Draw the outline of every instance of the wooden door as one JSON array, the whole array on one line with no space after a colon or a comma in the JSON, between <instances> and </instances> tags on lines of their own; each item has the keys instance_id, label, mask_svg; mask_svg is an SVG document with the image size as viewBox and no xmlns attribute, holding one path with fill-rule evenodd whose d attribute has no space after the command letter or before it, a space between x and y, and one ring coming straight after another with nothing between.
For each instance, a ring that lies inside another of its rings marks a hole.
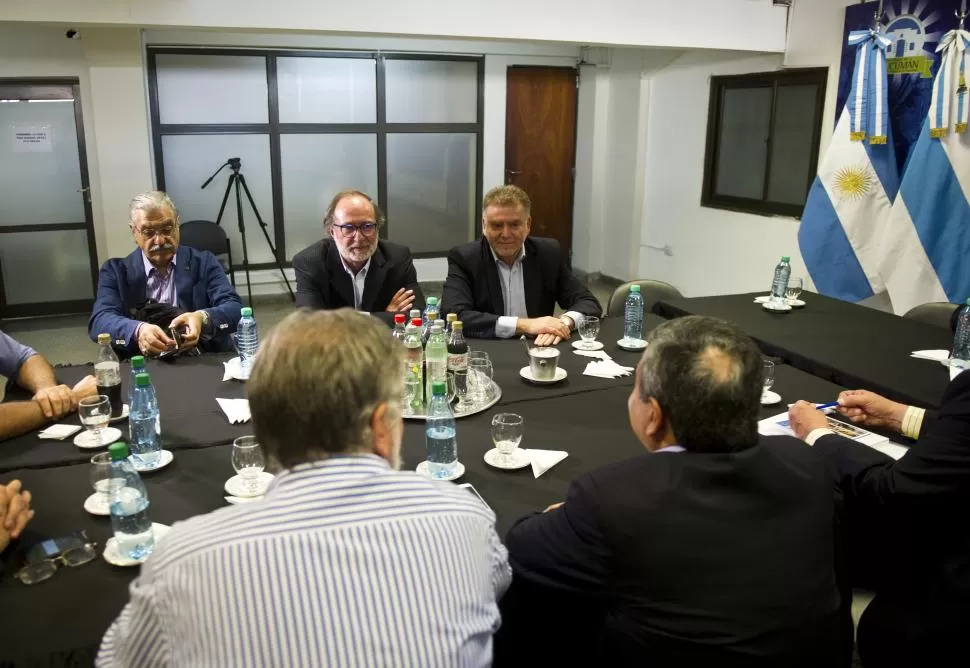
<instances>
[{"instance_id":1,"label":"wooden door","mask_svg":"<svg viewBox=\"0 0 970 668\"><path fill-rule=\"evenodd\" d=\"M506 183L522 187L532 199L532 235L558 239L569 258L571 249L574 183L578 72L575 68L514 66L507 71L506 155Z\"/></svg>"}]
</instances>

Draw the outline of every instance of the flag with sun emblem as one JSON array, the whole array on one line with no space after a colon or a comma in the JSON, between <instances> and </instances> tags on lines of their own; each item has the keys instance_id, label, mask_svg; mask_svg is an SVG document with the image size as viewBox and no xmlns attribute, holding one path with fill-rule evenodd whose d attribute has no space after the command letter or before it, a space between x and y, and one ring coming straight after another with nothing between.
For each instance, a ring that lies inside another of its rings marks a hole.
<instances>
[{"instance_id":1,"label":"flag with sun emblem","mask_svg":"<svg viewBox=\"0 0 970 668\"><path fill-rule=\"evenodd\" d=\"M890 42L884 31L874 29L851 32L848 43L856 46L856 56L850 92L826 154L819 164L817 176L809 192L798 232L799 248L816 288L821 294L849 301L859 301L885 289L879 271L881 240L898 188L899 182L889 120L885 50Z\"/></svg>"},{"instance_id":2,"label":"flag with sun emblem","mask_svg":"<svg viewBox=\"0 0 970 668\"><path fill-rule=\"evenodd\" d=\"M901 314L920 304L937 301L963 303L970 295L970 137L967 131L970 102L967 83L970 52L970 34L962 29L948 32L941 41L937 50L943 54L934 83L929 112L907 162L898 197L887 225L881 269L895 312Z\"/></svg>"}]
</instances>

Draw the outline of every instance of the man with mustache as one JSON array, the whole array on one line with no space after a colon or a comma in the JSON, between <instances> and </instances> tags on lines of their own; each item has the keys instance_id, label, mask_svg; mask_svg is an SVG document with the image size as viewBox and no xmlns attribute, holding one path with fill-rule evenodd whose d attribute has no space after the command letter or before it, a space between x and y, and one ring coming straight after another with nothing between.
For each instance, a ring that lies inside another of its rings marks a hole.
<instances>
[{"instance_id":1,"label":"man with mustache","mask_svg":"<svg viewBox=\"0 0 970 668\"><path fill-rule=\"evenodd\" d=\"M127 355L139 354L158 355L177 346L166 329L183 327L185 332L179 349L188 349L197 346L208 352L232 351L233 347L230 335L236 329L242 306L241 300L229 282L221 265L212 253L179 246L179 214L170 197L162 191L149 191L135 196L131 201L129 226L138 248L125 258L110 259L101 268L96 302L89 323L89 336L96 341L99 333L109 333L116 350ZM165 329L136 317L145 310L146 304L160 305L182 312L170 321Z\"/></svg>"},{"instance_id":2,"label":"man with mustache","mask_svg":"<svg viewBox=\"0 0 970 668\"><path fill-rule=\"evenodd\" d=\"M330 202L324 220L324 228L328 236L300 252L292 260L297 282L296 306L318 309L332 309L347 307L371 313L390 325L395 313L405 313L414 308L423 310L425 303L409 248L379 238L379 231L384 222L384 215L372 199L361 191L349 189L337 193Z\"/></svg>"}]
</instances>

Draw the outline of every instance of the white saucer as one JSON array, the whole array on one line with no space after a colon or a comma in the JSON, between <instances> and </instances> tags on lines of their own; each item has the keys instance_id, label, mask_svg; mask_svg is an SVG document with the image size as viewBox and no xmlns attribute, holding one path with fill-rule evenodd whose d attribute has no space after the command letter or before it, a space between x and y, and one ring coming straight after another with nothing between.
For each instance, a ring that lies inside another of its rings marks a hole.
<instances>
[{"instance_id":1,"label":"white saucer","mask_svg":"<svg viewBox=\"0 0 970 668\"><path fill-rule=\"evenodd\" d=\"M243 479L239 474L235 475L231 477L225 482L224 487L225 492L232 496L244 498L260 496L264 495L268 486L272 481L274 476L271 472L262 471L257 478L257 494L248 494Z\"/></svg>"},{"instance_id":2,"label":"white saucer","mask_svg":"<svg viewBox=\"0 0 970 668\"><path fill-rule=\"evenodd\" d=\"M97 493L88 496L83 505L84 510L91 514L99 516L110 516L110 504L106 501L102 501L102 495Z\"/></svg>"},{"instance_id":3,"label":"white saucer","mask_svg":"<svg viewBox=\"0 0 970 668\"><path fill-rule=\"evenodd\" d=\"M445 478L434 478L430 475L428 463L427 461L423 461L416 466L416 471L419 475L432 480L438 480L451 481L461 478L465 472L465 467L461 462L457 462L453 475Z\"/></svg>"},{"instance_id":4,"label":"white saucer","mask_svg":"<svg viewBox=\"0 0 970 668\"><path fill-rule=\"evenodd\" d=\"M258 496L249 497L227 496L224 497L227 502L233 505L239 505L253 502L261 500L264 498L264 495L260 495Z\"/></svg>"},{"instance_id":5,"label":"white saucer","mask_svg":"<svg viewBox=\"0 0 970 668\"><path fill-rule=\"evenodd\" d=\"M117 441L122 437L122 433L119 429L112 427L102 428L100 442L94 441L93 432L86 430L76 436L73 441L76 446L85 449L92 449L104 447Z\"/></svg>"},{"instance_id":6,"label":"white saucer","mask_svg":"<svg viewBox=\"0 0 970 668\"><path fill-rule=\"evenodd\" d=\"M124 403L123 408L121 415L116 417L112 417L108 422L112 423L124 420L128 418L129 414L129 405Z\"/></svg>"},{"instance_id":7,"label":"white saucer","mask_svg":"<svg viewBox=\"0 0 970 668\"><path fill-rule=\"evenodd\" d=\"M623 350L633 352L639 352L644 350L647 346L646 341L639 339L629 339L623 338L616 342L617 347Z\"/></svg>"},{"instance_id":8,"label":"white saucer","mask_svg":"<svg viewBox=\"0 0 970 668\"><path fill-rule=\"evenodd\" d=\"M531 462L527 452L518 448L511 454L511 459L507 464L503 463L503 457L497 448L493 448L485 453L484 460L487 464L496 468L507 470L514 470L523 468L529 466Z\"/></svg>"},{"instance_id":9,"label":"white saucer","mask_svg":"<svg viewBox=\"0 0 970 668\"><path fill-rule=\"evenodd\" d=\"M771 406L780 403L782 399L781 395L773 391L768 390L763 392L761 396L761 404L764 406Z\"/></svg>"},{"instance_id":10,"label":"white saucer","mask_svg":"<svg viewBox=\"0 0 970 668\"><path fill-rule=\"evenodd\" d=\"M566 378L568 374L565 369L558 367L556 369L554 378L550 380L538 380L533 377L530 366L526 366L521 368L519 373L522 378L528 382L542 385L553 384L560 382Z\"/></svg>"},{"instance_id":11,"label":"white saucer","mask_svg":"<svg viewBox=\"0 0 970 668\"><path fill-rule=\"evenodd\" d=\"M799 299L795 299L791 300L786 300L787 304L795 308L800 308L806 306L806 301Z\"/></svg>"},{"instance_id":12,"label":"white saucer","mask_svg":"<svg viewBox=\"0 0 970 668\"><path fill-rule=\"evenodd\" d=\"M770 302L765 302L761 304L762 308L769 311L778 312L787 312L792 310L792 306L786 303L777 304Z\"/></svg>"},{"instance_id":13,"label":"white saucer","mask_svg":"<svg viewBox=\"0 0 970 668\"><path fill-rule=\"evenodd\" d=\"M160 451L160 455L154 466L149 467L145 466L140 466L134 456L130 456L130 460L135 469L140 473L154 472L163 468L170 464L174 459L174 454L170 451L164 449Z\"/></svg>"},{"instance_id":14,"label":"white saucer","mask_svg":"<svg viewBox=\"0 0 970 668\"><path fill-rule=\"evenodd\" d=\"M588 343L588 344L580 340L581 341L574 341L571 343L572 347L579 350L592 351L602 350L605 347L603 343L599 341L593 341Z\"/></svg>"},{"instance_id":15,"label":"white saucer","mask_svg":"<svg viewBox=\"0 0 970 668\"><path fill-rule=\"evenodd\" d=\"M112 537L106 542L102 557L109 563L116 566L126 567L139 565L147 559L150 554L140 559L132 559L125 557L118 552L117 543L116 538ZM154 538L156 544L171 528L167 525L157 523L153 523Z\"/></svg>"}]
</instances>

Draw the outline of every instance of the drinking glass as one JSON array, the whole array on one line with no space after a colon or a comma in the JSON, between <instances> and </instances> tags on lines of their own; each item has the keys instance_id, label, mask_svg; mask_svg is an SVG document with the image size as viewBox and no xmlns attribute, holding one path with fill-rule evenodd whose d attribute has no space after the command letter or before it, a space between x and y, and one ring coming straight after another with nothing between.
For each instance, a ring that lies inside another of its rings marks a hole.
<instances>
[{"instance_id":1,"label":"drinking glass","mask_svg":"<svg viewBox=\"0 0 970 668\"><path fill-rule=\"evenodd\" d=\"M790 305L796 300L797 300L803 289L803 279L800 277L791 277L788 282L786 290L786 302Z\"/></svg>"},{"instance_id":2,"label":"drinking glass","mask_svg":"<svg viewBox=\"0 0 970 668\"><path fill-rule=\"evenodd\" d=\"M763 398L773 385L774 381L774 373L775 365L773 361L768 360L764 360L763 365L763 389L762 396Z\"/></svg>"},{"instance_id":3,"label":"drinking glass","mask_svg":"<svg viewBox=\"0 0 970 668\"><path fill-rule=\"evenodd\" d=\"M110 399L105 395L96 395L80 399L78 409L81 422L89 432L88 440L93 443L101 443L103 429L107 426L111 416Z\"/></svg>"},{"instance_id":4,"label":"drinking glass","mask_svg":"<svg viewBox=\"0 0 970 668\"><path fill-rule=\"evenodd\" d=\"M92 466L90 476L90 481L94 490L97 495L97 504L106 508L110 506L112 492L114 491L110 474L110 466L111 462L110 453L104 452L95 455L90 459Z\"/></svg>"},{"instance_id":5,"label":"drinking glass","mask_svg":"<svg viewBox=\"0 0 970 668\"><path fill-rule=\"evenodd\" d=\"M258 485L259 474L263 471L265 464L264 454L260 445L256 440L255 436L243 436L234 440L231 459L233 467L243 480L244 486L247 496L255 496L259 494Z\"/></svg>"},{"instance_id":6,"label":"drinking glass","mask_svg":"<svg viewBox=\"0 0 970 668\"><path fill-rule=\"evenodd\" d=\"M469 392L472 396L472 400L475 405L483 405L487 403L491 396L491 381L493 373L491 362L487 359L478 358L469 360L469 381L471 385Z\"/></svg>"},{"instance_id":7,"label":"drinking glass","mask_svg":"<svg viewBox=\"0 0 970 668\"><path fill-rule=\"evenodd\" d=\"M512 456L522 439L524 430L524 420L521 415L510 413L501 413L494 416L491 423L491 436L494 444L500 455L500 461L503 466L511 466L513 461Z\"/></svg>"},{"instance_id":8,"label":"drinking glass","mask_svg":"<svg viewBox=\"0 0 970 668\"><path fill-rule=\"evenodd\" d=\"M582 340L577 347L584 350L591 350L595 348L594 344L599 333L600 327L600 319L595 316L585 316L579 328L579 333Z\"/></svg>"},{"instance_id":9,"label":"drinking glass","mask_svg":"<svg viewBox=\"0 0 970 668\"><path fill-rule=\"evenodd\" d=\"M455 413L460 413L468 410L469 406L468 398L469 388L469 372L466 370L454 370L450 376L453 380L456 400Z\"/></svg>"}]
</instances>

